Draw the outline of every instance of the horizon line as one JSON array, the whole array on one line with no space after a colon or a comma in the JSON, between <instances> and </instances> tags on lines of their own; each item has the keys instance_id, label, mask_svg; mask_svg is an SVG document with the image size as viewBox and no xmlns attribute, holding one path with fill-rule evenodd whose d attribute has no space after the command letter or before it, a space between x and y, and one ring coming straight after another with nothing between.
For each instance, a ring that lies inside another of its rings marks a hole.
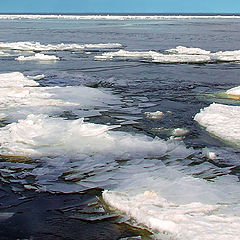
<instances>
[{"instance_id":1,"label":"horizon line","mask_svg":"<svg viewBox=\"0 0 240 240\"><path fill-rule=\"evenodd\" d=\"M59 14L66 15L97 15L95 14L104 15L128 15L126 14L133 15L148 15L146 14L154 15L152 14L161 15L177 15L175 14L182 15L201 15L199 14L208 15L220 15L218 14L225 15L231 15L233 14L240 15L240 13L235 12L231 13L221 12L160 12L162 13L156 12L135 12L137 13L131 12L0 12L1 15L5 14L6 15L15 15L13 14L20 15L24 15L31 14L38 15L36 14L43 15L50 15L48 14L55 15Z\"/></svg>"}]
</instances>

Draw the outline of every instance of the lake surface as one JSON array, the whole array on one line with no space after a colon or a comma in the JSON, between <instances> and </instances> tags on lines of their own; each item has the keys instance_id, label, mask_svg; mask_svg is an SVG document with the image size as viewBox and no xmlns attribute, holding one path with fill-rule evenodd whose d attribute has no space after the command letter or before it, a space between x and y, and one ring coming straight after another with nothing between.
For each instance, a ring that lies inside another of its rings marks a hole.
<instances>
[{"instance_id":1,"label":"lake surface","mask_svg":"<svg viewBox=\"0 0 240 240\"><path fill-rule=\"evenodd\" d=\"M196 17L130 18L86 18L26 17L0 16L0 209L0 233L3 239L207 239L240 239L240 193L239 189L240 163L239 140L232 141L206 130L194 120L196 114L213 103L239 108L239 100L222 97L224 92L240 85L239 42L240 23L238 17ZM239 124L231 130L226 122L226 129L239 135ZM217 125L218 116L212 122ZM48 55L57 57L47 60Z\"/></svg>"}]
</instances>

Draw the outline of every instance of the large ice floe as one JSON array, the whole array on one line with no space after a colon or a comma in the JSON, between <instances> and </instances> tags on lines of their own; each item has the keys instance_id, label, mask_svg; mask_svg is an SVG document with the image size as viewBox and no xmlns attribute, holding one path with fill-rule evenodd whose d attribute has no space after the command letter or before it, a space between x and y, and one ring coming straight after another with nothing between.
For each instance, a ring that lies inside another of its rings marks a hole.
<instances>
[{"instance_id":1,"label":"large ice floe","mask_svg":"<svg viewBox=\"0 0 240 240\"><path fill-rule=\"evenodd\" d=\"M220 138L236 144L240 146L240 123L239 119L240 113L240 106L232 106L214 103L209 106L201 110L194 118L194 120L198 122L201 125L206 128L207 131L216 136Z\"/></svg>"},{"instance_id":2,"label":"large ice floe","mask_svg":"<svg viewBox=\"0 0 240 240\"><path fill-rule=\"evenodd\" d=\"M27 51L55 51L74 50L94 49L108 49L121 48L122 46L121 44L117 43L109 43L89 44L66 44L62 43L58 44L47 44L45 45L38 42L0 42L0 49L12 50Z\"/></svg>"},{"instance_id":3,"label":"large ice floe","mask_svg":"<svg viewBox=\"0 0 240 240\"><path fill-rule=\"evenodd\" d=\"M60 58L53 55L47 55L40 53L36 53L35 55L31 56L20 56L15 59L15 60L20 61L53 61L60 60Z\"/></svg>"},{"instance_id":4,"label":"large ice floe","mask_svg":"<svg viewBox=\"0 0 240 240\"><path fill-rule=\"evenodd\" d=\"M132 171L126 167L124 170L129 173L129 179L121 180L121 183L117 190L111 191L105 190L103 193L103 199L110 208L112 210L129 217L130 223L136 226L148 228L152 231L156 239L167 240L209 240L220 239L218 240L233 239L238 240L240 232L239 200L235 197L239 196L238 186L236 177L220 177L213 182L209 182L199 179L187 176L172 167L158 166L146 168L140 163L137 167L137 171L133 171L134 166L132 166Z\"/></svg>"}]
</instances>

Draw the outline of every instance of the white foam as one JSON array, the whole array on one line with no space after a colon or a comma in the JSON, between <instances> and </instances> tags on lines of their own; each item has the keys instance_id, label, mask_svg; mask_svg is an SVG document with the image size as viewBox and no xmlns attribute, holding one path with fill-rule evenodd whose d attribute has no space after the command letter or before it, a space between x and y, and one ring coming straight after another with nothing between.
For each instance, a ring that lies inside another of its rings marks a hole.
<instances>
[{"instance_id":1,"label":"white foam","mask_svg":"<svg viewBox=\"0 0 240 240\"><path fill-rule=\"evenodd\" d=\"M74 50L95 49L107 49L120 48L122 45L118 43L109 43L89 44L63 44L65 43L57 44L49 44L45 45L38 42L0 42L0 49L14 50L23 51L59 51Z\"/></svg>"},{"instance_id":2,"label":"white foam","mask_svg":"<svg viewBox=\"0 0 240 240\"><path fill-rule=\"evenodd\" d=\"M230 89L226 91L226 94L240 96L240 86L237 86L237 87Z\"/></svg>"},{"instance_id":3,"label":"white foam","mask_svg":"<svg viewBox=\"0 0 240 240\"><path fill-rule=\"evenodd\" d=\"M166 50L166 52L173 53L182 54L197 55L204 55L209 54L212 52L208 51L198 48L190 48L182 46L177 46L176 48L172 49Z\"/></svg>"},{"instance_id":4,"label":"white foam","mask_svg":"<svg viewBox=\"0 0 240 240\"><path fill-rule=\"evenodd\" d=\"M201 125L206 128L207 131L222 139L232 142L238 145L240 145L240 123L239 119L240 113L240 106L231 106L220 104L213 103L208 107L201 109L200 113L196 114L194 118L194 120L198 122Z\"/></svg>"},{"instance_id":5,"label":"white foam","mask_svg":"<svg viewBox=\"0 0 240 240\"><path fill-rule=\"evenodd\" d=\"M58 57L51 55L47 55L39 53L34 54L36 55L30 56L26 56L28 57L22 56L20 56L15 59L15 60L20 61L53 61L60 60L59 57Z\"/></svg>"},{"instance_id":6,"label":"white foam","mask_svg":"<svg viewBox=\"0 0 240 240\"><path fill-rule=\"evenodd\" d=\"M0 14L0 19L32 19L36 20L43 19L56 19L77 20L128 20L159 20L178 19L176 20L185 19L236 19L240 18L239 16L231 15L213 15L209 16L203 15L204 16L199 15L195 16L191 15L161 15L123 15L71 15L51 15L47 14L42 15L32 14L10 14L12 15L4 14Z\"/></svg>"}]
</instances>

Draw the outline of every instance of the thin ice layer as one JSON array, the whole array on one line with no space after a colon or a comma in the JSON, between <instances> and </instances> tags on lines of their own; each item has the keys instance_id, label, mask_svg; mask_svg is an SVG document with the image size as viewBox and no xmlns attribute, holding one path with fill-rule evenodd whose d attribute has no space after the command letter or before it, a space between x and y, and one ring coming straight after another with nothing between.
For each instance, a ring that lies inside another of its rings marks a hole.
<instances>
[{"instance_id":1,"label":"thin ice layer","mask_svg":"<svg viewBox=\"0 0 240 240\"><path fill-rule=\"evenodd\" d=\"M118 43L110 43L90 44L81 44L83 45L77 44L63 44L65 43L57 44L47 44L45 45L38 42L0 42L0 49L16 50L23 51L59 51L70 50L74 50L95 49L105 49L120 48L122 45Z\"/></svg>"},{"instance_id":2,"label":"thin ice layer","mask_svg":"<svg viewBox=\"0 0 240 240\"><path fill-rule=\"evenodd\" d=\"M213 103L208 107L201 109L200 113L196 114L194 118L194 120L198 122L201 125L206 128L207 131L222 139L232 142L238 145L240 145L240 123L239 119L240 113L240 106L231 106L220 104Z\"/></svg>"},{"instance_id":3,"label":"thin ice layer","mask_svg":"<svg viewBox=\"0 0 240 240\"><path fill-rule=\"evenodd\" d=\"M39 53L34 54L36 55L30 56L26 56L28 57L22 56L20 56L15 59L15 60L20 61L53 61L60 60L59 57L58 57L51 55L47 55Z\"/></svg>"}]
</instances>

